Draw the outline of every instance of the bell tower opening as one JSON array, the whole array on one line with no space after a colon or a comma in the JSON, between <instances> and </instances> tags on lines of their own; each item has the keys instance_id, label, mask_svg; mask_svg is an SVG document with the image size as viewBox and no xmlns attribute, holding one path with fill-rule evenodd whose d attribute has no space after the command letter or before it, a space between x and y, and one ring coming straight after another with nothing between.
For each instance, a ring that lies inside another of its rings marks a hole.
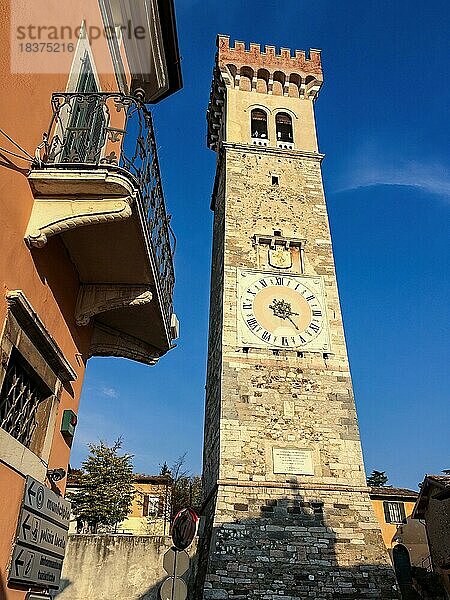
<instances>
[{"instance_id":1,"label":"bell tower opening","mask_svg":"<svg viewBox=\"0 0 450 600\"><path fill-rule=\"evenodd\" d=\"M267 139L268 137L267 114L264 110L260 109L253 109L251 112L251 138L260 138Z\"/></svg>"},{"instance_id":2,"label":"bell tower opening","mask_svg":"<svg viewBox=\"0 0 450 600\"><path fill-rule=\"evenodd\" d=\"M292 119L290 115L284 112L277 113L275 118L276 128L276 136L278 141L291 143L293 142L293 138Z\"/></svg>"}]
</instances>

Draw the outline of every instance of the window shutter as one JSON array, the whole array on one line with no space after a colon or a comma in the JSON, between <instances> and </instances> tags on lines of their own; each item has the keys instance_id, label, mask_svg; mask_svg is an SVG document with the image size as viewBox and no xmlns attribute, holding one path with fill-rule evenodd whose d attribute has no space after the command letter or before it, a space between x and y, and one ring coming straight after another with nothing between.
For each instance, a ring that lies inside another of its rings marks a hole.
<instances>
[{"instance_id":1,"label":"window shutter","mask_svg":"<svg viewBox=\"0 0 450 600\"><path fill-rule=\"evenodd\" d=\"M143 500L143 516L148 516L149 502L149 498L147 494L145 494Z\"/></svg>"},{"instance_id":2,"label":"window shutter","mask_svg":"<svg viewBox=\"0 0 450 600\"><path fill-rule=\"evenodd\" d=\"M399 502L399 509L400 517L403 523L406 523L406 518L405 507L403 502Z\"/></svg>"},{"instance_id":3,"label":"window shutter","mask_svg":"<svg viewBox=\"0 0 450 600\"><path fill-rule=\"evenodd\" d=\"M389 503L385 501L383 503L385 519L386 524L391 522L389 507Z\"/></svg>"}]
</instances>

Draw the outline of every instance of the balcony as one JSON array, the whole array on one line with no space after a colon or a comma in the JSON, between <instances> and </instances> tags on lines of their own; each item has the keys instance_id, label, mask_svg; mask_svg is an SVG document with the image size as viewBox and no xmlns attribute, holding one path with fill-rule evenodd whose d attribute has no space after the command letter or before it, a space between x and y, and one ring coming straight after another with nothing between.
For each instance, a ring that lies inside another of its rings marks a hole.
<instances>
[{"instance_id":1,"label":"balcony","mask_svg":"<svg viewBox=\"0 0 450 600\"><path fill-rule=\"evenodd\" d=\"M119 93L55 93L52 97L52 119L44 140L37 150L35 162L29 176L34 203L25 239L31 247L42 248L51 236L60 236L78 273L81 284L78 296L75 320L79 326L94 325L90 355L124 356L151 365L172 347L172 341L177 335L177 320L171 309L174 283L173 252L175 241L165 207L151 114L139 100Z\"/></svg>"}]
</instances>

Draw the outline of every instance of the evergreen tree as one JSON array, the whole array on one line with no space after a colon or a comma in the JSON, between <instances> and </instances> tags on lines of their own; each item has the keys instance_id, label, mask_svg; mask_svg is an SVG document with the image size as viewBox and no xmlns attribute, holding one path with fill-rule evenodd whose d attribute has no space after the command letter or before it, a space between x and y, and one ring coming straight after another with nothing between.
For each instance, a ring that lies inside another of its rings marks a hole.
<instances>
[{"instance_id":1,"label":"evergreen tree","mask_svg":"<svg viewBox=\"0 0 450 600\"><path fill-rule=\"evenodd\" d=\"M160 475L163 476L171 476L171 471L166 462L165 461L160 470Z\"/></svg>"},{"instance_id":2,"label":"evergreen tree","mask_svg":"<svg viewBox=\"0 0 450 600\"><path fill-rule=\"evenodd\" d=\"M388 481L388 477L386 475L384 471L381 471L373 470L371 474L367 479L367 485L373 487L381 487L385 486Z\"/></svg>"},{"instance_id":3,"label":"evergreen tree","mask_svg":"<svg viewBox=\"0 0 450 600\"><path fill-rule=\"evenodd\" d=\"M118 451L122 445L120 437L111 447L101 441L97 444L89 444L90 455L82 464L82 469L79 479L79 488L68 496L72 504L72 509L77 518L86 525L91 533L97 533L99 525L111 530L124 520L130 511L132 500L135 494L132 458L129 454L119 455Z\"/></svg>"}]
</instances>

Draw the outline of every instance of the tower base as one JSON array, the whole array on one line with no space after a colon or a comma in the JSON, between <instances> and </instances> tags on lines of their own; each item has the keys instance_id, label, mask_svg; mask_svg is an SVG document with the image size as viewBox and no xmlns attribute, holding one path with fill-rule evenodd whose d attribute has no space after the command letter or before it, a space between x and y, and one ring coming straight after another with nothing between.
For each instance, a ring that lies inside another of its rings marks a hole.
<instances>
[{"instance_id":1,"label":"tower base","mask_svg":"<svg viewBox=\"0 0 450 600\"><path fill-rule=\"evenodd\" d=\"M235 600L242 599L265 600L355 600L374 599L393 600L399 598L394 574L373 513L367 489L342 486L301 487L297 484L286 484L219 482L216 493L209 500L204 531L200 541L198 571L195 600Z\"/></svg>"}]
</instances>

